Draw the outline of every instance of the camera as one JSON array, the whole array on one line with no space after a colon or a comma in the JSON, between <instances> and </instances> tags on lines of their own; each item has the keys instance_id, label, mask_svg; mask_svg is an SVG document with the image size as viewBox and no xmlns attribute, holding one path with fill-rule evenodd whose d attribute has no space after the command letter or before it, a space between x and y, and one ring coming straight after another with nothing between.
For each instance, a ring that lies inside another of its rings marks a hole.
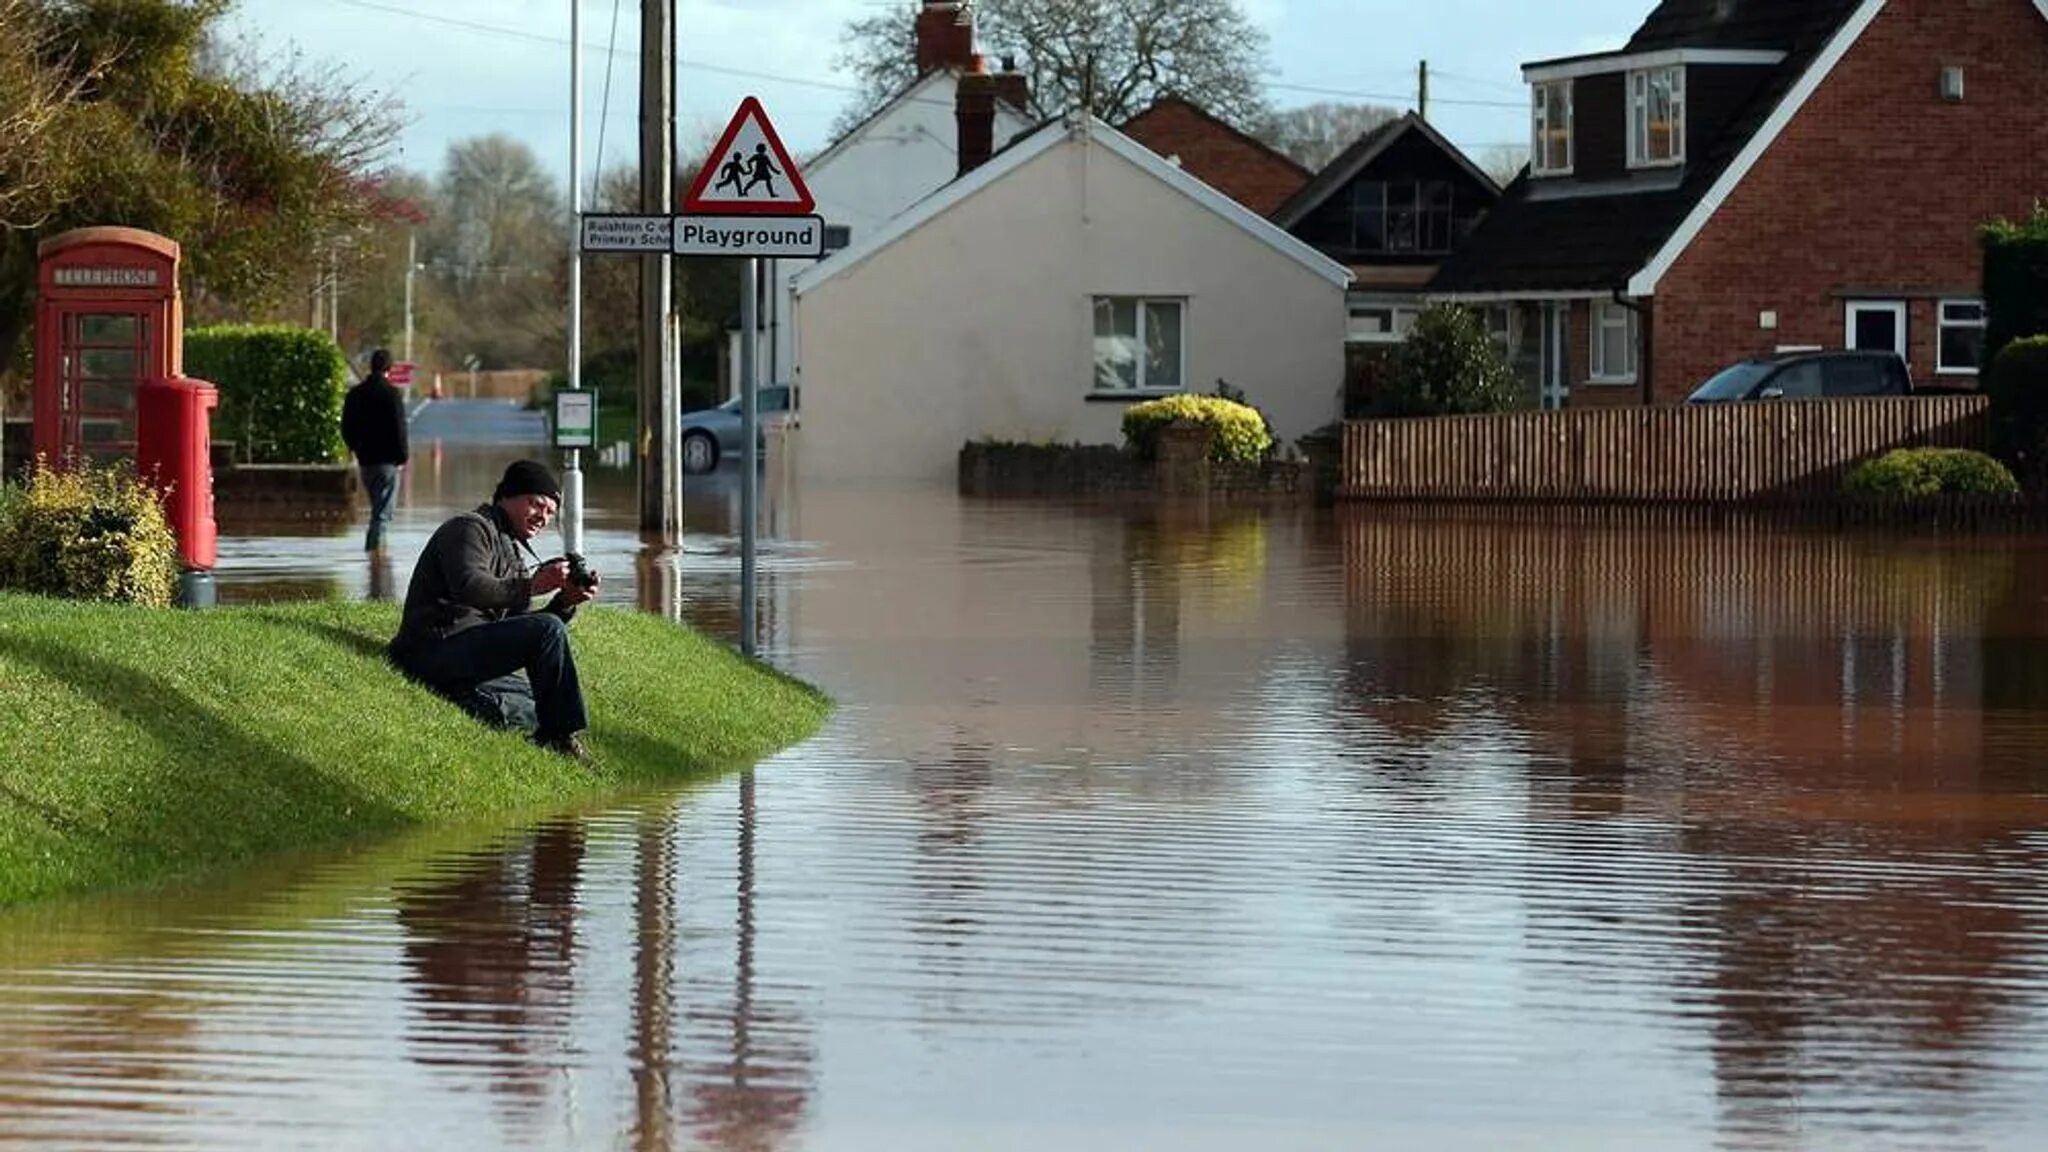
<instances>
[{"instance_id":1,"label":"camera","mask_svg":"<svg viewBox=\"0 0 2048 1152\"><path fill-rule=\"evenodd\" d=\"M575 586L585 589L592 588L597 582L597 577L588 566L585 558L580 553L570 552L563 557L569 565L568 579Z\"/></svg>"}]
</instances>

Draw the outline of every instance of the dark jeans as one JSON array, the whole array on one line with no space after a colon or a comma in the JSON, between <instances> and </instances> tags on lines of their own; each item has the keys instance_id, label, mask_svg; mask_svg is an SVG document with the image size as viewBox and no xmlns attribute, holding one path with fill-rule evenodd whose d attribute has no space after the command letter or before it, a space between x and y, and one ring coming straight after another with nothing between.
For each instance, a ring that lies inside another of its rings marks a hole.
<instances>
[{"instance_id":1,"label":"dark jeans","mask_svg":"<svg viewBox=\"0 0 2048 1152\"><path fill-rule=\"evenodd\" d=\"M370 500L370 521L365 540L365 550L374 551L382 546L386 530L391 519L398 485L400 467L396 465L359 465L360 479Z\"/></svg>"},{"instance_id":2,"label":"dark jeans","mask_svg":"<svg viewBox=\"0 0 2048 1152\"><path fill-rule=\"evenodd\" d=\"M430 643L394 658L402 672L488 723L506 727L532 728L538 740L558 739L579 732L589 724L569 642L567 624L551 612L535 612L468 628L440 641ZM524 682L514 673L525 671Z\"/></svg>"}]
</instances>

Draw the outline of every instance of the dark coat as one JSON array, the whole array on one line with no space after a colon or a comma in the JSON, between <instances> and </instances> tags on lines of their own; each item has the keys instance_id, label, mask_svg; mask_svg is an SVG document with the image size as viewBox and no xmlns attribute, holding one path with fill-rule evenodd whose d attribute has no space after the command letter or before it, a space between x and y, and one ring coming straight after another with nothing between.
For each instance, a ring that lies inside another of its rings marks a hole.
<instances>
[{"instance_id":1,"label":"dark coat","mask_svg":"<svg viewBox=\"0 0 2048 1152\"><path fill-rule=\"evenodd\" d=\"M399 632L390 649L395 657L469 628L531 611L533 579L525 564L523 549L503 512L493 502L449 519L437 529L422 552L409 583ZM561 605L559 597L543 609L569 620L575 609Z\"/></svg>"},{"instance_id":2,"label":"dark coat","mask_svg":"<svg viewBox=\"0 0 2048 1152\"><path fill-rule=\"evenodd\" d=\"M409 457L407 422L402 395L382 374L373 373L347 392L342 409L341 430L344 442L360 464L366 466L406 464Z\"/></svg>"}]
</instances>

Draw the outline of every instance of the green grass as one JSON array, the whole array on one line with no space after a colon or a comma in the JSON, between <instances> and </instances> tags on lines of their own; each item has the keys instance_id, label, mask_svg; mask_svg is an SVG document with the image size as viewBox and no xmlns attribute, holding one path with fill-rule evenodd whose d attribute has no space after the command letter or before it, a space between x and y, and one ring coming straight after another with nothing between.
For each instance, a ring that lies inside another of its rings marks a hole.
<instances>
[{"instance_id":1,"label":"green grass","mask_svg":"<svg viewBox=\"0 0 2048 1152\"><path fill-rule=\"evenodd\" d=\"M811 735L830 709L823 696L706 638L653 617L602 608L583 612L571 632L594 723L586 739L599 764L593 769L535 749L517 735L491 731L397 675L380 656L398 614L392 605L323 603L184 612L89 605L0 594L0 905L68 892L146 883L248 861L285 849L335 843L414 826L562 807L619 789L742 765Z\"/></svg>"}]
</instances>

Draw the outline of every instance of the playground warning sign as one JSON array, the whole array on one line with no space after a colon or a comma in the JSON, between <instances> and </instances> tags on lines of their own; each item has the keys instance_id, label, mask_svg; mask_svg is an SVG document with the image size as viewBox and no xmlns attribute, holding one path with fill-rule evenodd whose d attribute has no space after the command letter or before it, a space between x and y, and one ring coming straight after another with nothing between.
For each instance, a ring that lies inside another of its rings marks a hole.
<instances>
[{"instance_id":1,"label":"playground warning sign","mask_svg":"<svg viewBox=\"0 0 2048 1152\"><path fill-rule=\"evenodd\" d=\"M804 216L812 213L816 203L756 97L748 96L742 102L707 161L690 186L683 205L684 214L723 215L773 215Z\"/></svg>"}]
</instances>

